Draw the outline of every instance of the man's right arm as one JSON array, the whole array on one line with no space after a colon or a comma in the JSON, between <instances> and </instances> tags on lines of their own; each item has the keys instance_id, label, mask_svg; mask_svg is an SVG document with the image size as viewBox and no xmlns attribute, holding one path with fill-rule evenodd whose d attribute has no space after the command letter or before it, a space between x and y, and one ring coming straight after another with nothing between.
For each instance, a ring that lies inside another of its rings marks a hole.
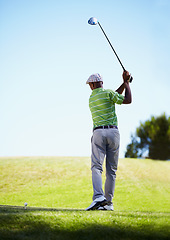
<instances>
[{"instance_id":1,"label":"man's right arm","mask_svg":"<svg viewBox=\"0 0 170 240\"><path fill-rule=\"evenodd\" d=\"M129 81L130 77L129 72L125 70L122 75L124 83L123 81L123 84L115 91L118 92L120 94L122 94L125 88L125 96L123 102L123 104L130 104L132 101L132 97L131 90L129 85Z\"/></svg>"},{"instance_id":2,"label":"man's right arm","mask_svg":"<svg viewBox=\"0 0 170 240\"><path fill-rule=\"evenodd\" d=\"M129 81L130 77L129 72L125 70L123 73L122 78L123 76L125 91L125 97L123 103L124 104L130 104L132 101L132 97L131 90L129 85Z\"/></svg>"},{"instance_id":3,"label":"man's right arm","mask_svg":"<svg viewBox=\"0 0 170 240\"><path fill-rule=\"evenodd\" d=\"M129 82L124 82L125 86L125 97L123 101L123 104L130 104L132 101L132 97L131 90L129 84Z\"/></svg>"}]
</instances>

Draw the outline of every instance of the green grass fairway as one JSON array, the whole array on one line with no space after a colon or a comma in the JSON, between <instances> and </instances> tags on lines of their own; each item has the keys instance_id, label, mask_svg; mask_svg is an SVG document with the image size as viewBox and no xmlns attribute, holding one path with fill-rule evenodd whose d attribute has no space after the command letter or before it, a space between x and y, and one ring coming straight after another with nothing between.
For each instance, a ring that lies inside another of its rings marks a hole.
<instances>
[{"instance_id":1,"label":"green grass fairway","mask_svg":"<svg viewBox=\"0 0 170 240\"><path fill-rule=\"evenodd\" d=\"M34 239L98 239L123 239L128 240L145 239L170 239L170 162L133 159L119 159L119 165L114 202L115 212L103 211L93 211L87 212L83 210L92 202L92 186L91 181L90 158L80 157L16 157L4 158L0 157L0 239L23 239L27 240ZM28 202L28 206L26 210L24 208L24 202ZM105 173L103 173L103 178L105 177Z\"/></svg>"}]
</instances>

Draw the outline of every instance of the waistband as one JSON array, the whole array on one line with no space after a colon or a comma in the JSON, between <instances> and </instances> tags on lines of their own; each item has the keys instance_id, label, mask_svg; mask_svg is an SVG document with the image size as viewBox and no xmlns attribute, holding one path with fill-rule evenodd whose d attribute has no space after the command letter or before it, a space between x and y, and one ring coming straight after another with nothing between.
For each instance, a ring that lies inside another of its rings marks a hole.
<instances>
[{"instance_id":1,"label":"waistband","mask_svg":"<svg viewBox=\"0 0 170 240\"><path fill-rule=\"evenodd\" d=\"M110 125L106 126L99 126L94 128L93 131L99 129L106 129L113 128L118 129L118 127L114 125Z\"/></svg>"}]
</instances>

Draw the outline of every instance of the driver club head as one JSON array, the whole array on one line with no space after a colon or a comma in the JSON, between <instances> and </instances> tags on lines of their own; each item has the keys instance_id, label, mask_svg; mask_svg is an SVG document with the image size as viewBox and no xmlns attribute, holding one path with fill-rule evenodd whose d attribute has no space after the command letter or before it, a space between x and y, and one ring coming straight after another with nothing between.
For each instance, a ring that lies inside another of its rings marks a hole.
<instances>
[{"instance_id":1,"label":"driver club head","mask_svg":"<svg viewBox=\"0 0 170 240\"><path fill-rule=\"evenodd\" d=\"M88 23L91 25L97 25L98 22L96 18L92 17L88 20Z\"/></svg>"}]
</instances>

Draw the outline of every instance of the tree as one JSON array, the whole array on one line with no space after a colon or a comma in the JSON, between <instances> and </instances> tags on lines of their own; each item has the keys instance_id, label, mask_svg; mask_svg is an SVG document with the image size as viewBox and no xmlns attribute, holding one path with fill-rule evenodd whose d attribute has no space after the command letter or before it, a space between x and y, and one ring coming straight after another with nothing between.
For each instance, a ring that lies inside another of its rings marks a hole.
<instances>
[{"instance_id":1,"label":"tree","mask_svg":"<svg viewBox=\"0 0 170 240\"><path fill-rule=\"evenodd\" d=\"M127 150L125 154L125 157L137 158L139 156L138 151L138 142L137 142L135 137L132 135L131 136L131 143L127 146Z\"/></svg>"},{"instance_id":2,"label":"tree","mask_svg":"<svg viewBox=\"0 0 170 240\"><path fill-rule=\"evenodd\" d=\"M131 143L127 145L127 149L125 155L125 157L137 158L138 157L143 157L145 156L152 159L156 159L165 160L170 159L170 117L166 117L165 113L158 117L156 117L152 116L150 120L145 121L144 123L140 123L140 126L136 129L136 133L135 134L131 136Z\"/></svg>"}]
</instances>

